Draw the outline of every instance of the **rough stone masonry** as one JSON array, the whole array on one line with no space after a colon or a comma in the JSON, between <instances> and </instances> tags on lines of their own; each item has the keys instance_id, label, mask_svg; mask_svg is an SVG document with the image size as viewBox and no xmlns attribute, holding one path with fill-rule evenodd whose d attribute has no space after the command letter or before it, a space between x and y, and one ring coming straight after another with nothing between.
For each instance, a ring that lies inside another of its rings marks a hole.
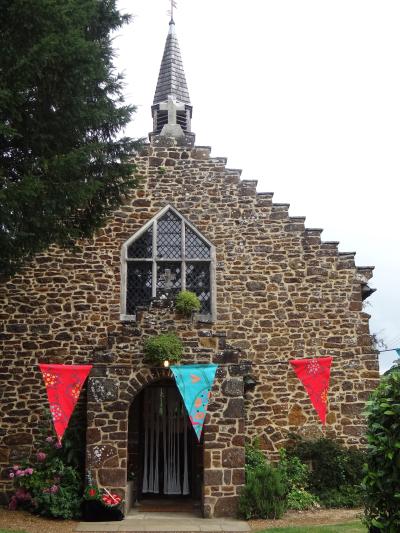
<instances>
[{"instance_id":1,"label":"rough stone masonry","mask_svg":"<svg viewBox=\"0 0 400 533\"><path fill-rule=\"evenodd\" d=\"M378 363L369 330L367 314L362 309L362 288L372 275L371 268L355 267L354 254L338 253L337 242L321 242L321 230L304 228L304 218L288 216L288 204L273 204L271 193L256 193L256 181L240 181L240 170L226 169L224 158L212 158L208 147L181 146L175 139L155 136L135 160L140 184L93 238L81 242L75 253L54 247L40 254L15 277L0 286L0 328L1 378L0 439L1 491L4 499L12 487L5 468L31 451L47 396L37 363L94 364L87 388L87 465L100 487L112 488L126 497L127 476L128 414L130 403L141 389L169 371L152 368L143 362L143 340L150 335L169 330L175 331L185 344L184 363L211 362L220 364L204 429L202 506L205 517L235 515L239 491L244 483L244 442L257 436L269 457L274 457L293 431L306 436L328 435L351 447L364 444L363 405L378 382ZM172 306L156 302L138 312L135 323L120 321L121 251L122 244L165 206L172 205L216 247L216 321L204 323L178 316ZM333 357L326 430L322 428L305 390L288 363L316 352Z\"/></svg>"}]
</instances>

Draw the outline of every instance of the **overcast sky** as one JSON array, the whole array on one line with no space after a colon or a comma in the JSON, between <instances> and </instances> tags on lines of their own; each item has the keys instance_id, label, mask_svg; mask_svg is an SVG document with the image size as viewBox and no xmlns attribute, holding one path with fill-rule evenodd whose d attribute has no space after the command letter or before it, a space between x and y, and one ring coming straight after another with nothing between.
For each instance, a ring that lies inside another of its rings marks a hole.
<instances>
[{"instance_id":1,"label":"overcast sky","mask_svg":"<svg viewBox=\"0 0 400 533\"><path fill-rule=\"evenodd\" d=\"M258 179L258 191L274 191L274 202L290 203L290 216L306 216L306 227L325 228L321 239L340 241L339 251L356 251L356 265L376 265L371 285L379 290L368 300L366 310L371 316L371 332L383 338L389 348L400 347L400 281L399 191L400 165L400 5L399 0L231 0L180 0L174 17L193 108L192 130L196 133L196 145L211 145L213 156L228 157L228 168L243 168L242 179ZM151 106L168 28L169 0L118 0L119 9L134 15L134 20L120 32L114 43L118 51L117 68L125 73L127 101L137 106L137 113L127 133L135 137L144 137L151 129ZM387 369L396 358L395 351L381 355L381 370Z\"/></svg>"}]
</instances>

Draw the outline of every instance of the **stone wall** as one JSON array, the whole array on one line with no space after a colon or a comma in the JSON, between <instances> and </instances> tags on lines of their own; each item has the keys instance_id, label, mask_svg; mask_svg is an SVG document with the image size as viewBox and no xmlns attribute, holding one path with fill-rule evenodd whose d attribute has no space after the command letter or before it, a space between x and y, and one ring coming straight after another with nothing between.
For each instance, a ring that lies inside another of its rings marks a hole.
<instances>
[{"instance_id":1,"label":"stone wall","mask_svg":"<svg viewBox=\"0 0 400 533\"><path fill-rule=\"evenodd\" d=\"M321 434L321 426L306 393L290 367L288 360L315 353L334 356L326 432L349 445L362 445L364 428L362 413L365 401L378 381L378 363L369 332L368 315L362 311L361 286L372 276L372 268L356 268L353 254L339 253L336 243L320 241L321 230L304 228L304 218L288 216L288 204L273 204L271 193L256 193L256 181L240 181L240 171L227 169L223 158L210 158L210 148L177 146L172 140L154 137L152 145L145 148L136 161L141 184L93 238L80 243L80 251L70 252L53 247L41 255L11 280L0 286L0 377L1 381L0 434L0 465L3 469L31 448L46 397L37 365L38 361L52 363L94 363L88 390L88 462L101 484L125 491L127 455L127 425L129 404L140 389L155 377L152 370L143 363L142 344L146 336L170 329L177 330L185 345L185 362L215 362L221 365L205 430L204 512L207 516L233 513L238 492L243 482L243 438L259 435L263 447L272 457L287 440L290 430L313 436ZM122 244L168 203L172 205L216 246L216 275L217 319L214 324L201 324L175 316L173 309L155 306L138 314L138 322L120 322L120 253ZM251 375L257 383L255 389L242 390L243 376ZM1 488L10 489L10 483L3 478Z\"/></svg>"}]
</instances>

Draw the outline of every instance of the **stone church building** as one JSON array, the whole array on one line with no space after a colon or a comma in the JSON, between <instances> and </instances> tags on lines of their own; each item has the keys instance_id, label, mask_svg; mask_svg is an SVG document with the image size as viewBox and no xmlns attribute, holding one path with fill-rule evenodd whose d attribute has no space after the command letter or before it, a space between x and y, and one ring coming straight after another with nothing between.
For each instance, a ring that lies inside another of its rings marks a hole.
<instances>
[{"instance_id":1,"label":"stone church building","mask_svg":"<svg viewBox=\"0 0 400 533\"><path fill-rule=\"evenodd\" d=\"M211 148L197 145L191 129L192 110L174 24L171 20L152 108L153 128L149 141L135 159L140 184L93 238L80 243L79 251L66 251L55 246L38 256L13 278L0 285L0 471L0 491L3 502L12 485L4 470L31 451L47 399L38 363L89 364L94 365L81 397L80 410L86 425L86 469L97 484L122 494L128 508L133 502L172 497L196 502L205 517L235 515L239 493L244 483L244 443L257 436L268 457L276 459L279 448L285 446L293 432L312 438L324 434L351 446L363 445L364 421L362 413L365 402L379 380L378 363L362 302L372 292L368 285L373 267L355 267L354 253L338 253L338 242L321 242L321 229L305 228L303 217L289 217L288 204L273 203L273 193L256 192L257 181L240 179L240 170L226 168L226 158L210 156ZM175 332L185 345L181 364L216 363L218 367L201 441L197 440L188 421L169 368L155 368L144 361L143 346L145 338L167 331ZM322 426L305 390L288 361L314 355L333 356L326 427ZM183 288L195 292L201 301L201 311L189 319L175 313L173 299ZM175 416L173 422L159 413L169 409ZM176 481L166 481L167 462ZM164 442L167 438L177 447L173 453Z\"/></svg>"}]
</instances>

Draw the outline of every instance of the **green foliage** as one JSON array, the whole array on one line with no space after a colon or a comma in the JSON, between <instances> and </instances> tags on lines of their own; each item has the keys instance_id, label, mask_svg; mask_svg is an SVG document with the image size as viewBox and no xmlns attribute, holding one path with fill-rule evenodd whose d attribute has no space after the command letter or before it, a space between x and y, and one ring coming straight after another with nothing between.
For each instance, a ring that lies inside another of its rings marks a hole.
<instances>
[{"instance_id":1,"label":"green foliage","mask_svg":"<svg viewBox=\"0 0 400 533\"><path fill-rule=\"evenodd\" d=\"M266 458L264 454L259 447L259 443L258 439L254 439L253 444L245 443L245 461L246 475L249 470L256 469L257 467L265 465L267 462Z\"/></svg>"},{"instance_id":2,"label":"green foliage","mask_svg":"<svg viewBox=\"0 0 400 533\"><path fill-rule=\"evenodd\" d=\"M150 363L162 365L163 361L168 360L171 362L178 362L181 358L183 350L183 345L179 338L174 333L168 333L164 334L161 334L157 336L148 338L144 344L144 351L146 360Z\"/></svg>"},{"instance_id":3,"label":"green foliage","mask_svg":"<svg viewBox=\"0 0 400 533\"><path fill-rule=\"evenodd\" d=\"M395 371L384 377L367 405L367 414L368 428L367 433L368 447L366 473L364 481L366 495L365 508L366 521L369 526L373 526L386 533L394 533L400 531L400 372Z\"/></svg>"},{"instance_id":4,"label":"green foliage","mask_svg":"<svg viewBox=\"0 0 400 533\"><path fill-rule=\"evenodd\" d=\"M176 310L180 313L184 314L186 316L191 316L192 312L197 312L201 309L201 304L199 299L197 295L193 292L189 291L181 291L176 298L175 304Z\"/></svg>"},{"instance_id":5,"label":"green foliage","mask_svg":"<svg viewBox=\"0 0 400 533\"><path fill-rule=\"evenodd\" d=\"M276 519L282 517L287 507L287 488L278 469L266 463L253 468L247 469L246 476L246 483L242 490L239 501L239 514L247 519L260 518L271 518Z\"/></svg>"},{"instance_id":6,"label":"green foliage","mask_svg":"<svg viewBox=\"0 0 400 533\"><path fill-rule=\"evenodd\" d=\"M258 439L254 439L253 444L245 444L245 456L246 484L242 490L239 502L239 514L247 519L256 518L278 518L282 516L286 509L286 503L287 487L279 469L267 463L266 457L259 447L259 443Z\"/></svg>"},{"instance_id":7,"label":"green foliage","mask_svg":"<svg viewBox=\"0 0 400 533\"><path fill-rule=\"evenodd\" d=\"M297 456L293 455L289 456L285 449L281 448L279 454L280 452L279 468L290 492L293 489L301 489L307 486L310 473L309 467L300 460Z\"/></svg>"},{"instance_id":8,"label":"green foliage","mask_svg":"<svg viewBox=\"0 0 400 533\"><path fill-rule=\"evenodd\" d=\"M297 510L305 510L314 508L319 507L319 501L317 497L309 492L303 488L292 488L288 494L288 498L287 503L288 509Z\"/></svg>"},{"instance_id":9,"label":"green foliage","mask_svg":"<svg viewBox=\"0 0 400 533\"><path fill-rule=\"evenodd\" d=\"M354 486L348 485L343 485L342 487L327 489L319 493L319 499L324 506L328 508L353 508L362 507L363 503L363 493L362 488L359 484Z\"/></svg>"},{"instance_id":10,"label":"green foliage","mask_svg":"<svg viewBox=\"0 0 400 533\"><path fill-rule=\"evenodd\" d=\"M21 506L32 512L48 517L68 519L79 518L82 498L82 477L79 471L75 468L66 464L62 457L63 452L54 437L48 436L46 440L37 447L37 453L23 465L14 465L10 472L10 476L14 480L16 491L10 502L9 508L14 509Z\"/></svg>"},{"instance_id":11,"label":"green foliage","mask_svg":"<svg viewBox=\"0 0 400 533\"><path fill-rule=\"evenodd\" d=\"M131 160L136 144L130 138L119 138L120 132L130 121L134 108L124 104L122 93L123 84L121 75L116 72L113 65L114 54L110 35L128 22L129 16L121 14L116 7L116 0L66 0L57 2L50 0L0 0L0 68L1 76L0 101L0 273L10 274L37 252L45 249L52 243L70 247L77 239L91 235L135 182Z\"/></svg>"},{"instance_id":12,"label":"green foliage","mask_svg":"<svg viewBox=\"0 0 400 533\"><path fill-rule=\"evenodd\" d=\"M365 460L365 453L359 450L347 449L331 439L325 438L310 441L297 438L294 445L288 448L287 452L289 457L296 456L302 461L312 465L308 478L308 489L319 498L321 504L327 507L343 506L348 507L356 507L360 505L362 500L362 491L361 487L363 467Z\"/></svg>"},{"instance_id":13,"label":"green foliage","mask_svg":"<svg viewBox=\"0 0 400 533\"><path fill-rule=\"evenodd\" d=\"M278 467L288 490L288 508L296 510L304 510L313 508L319 506L319 501L317 497L306 490L310 473L309 467L305 464L295 455L289 456L283 447L280 451L280 458Z\"/></svg>"}]
</instances>

